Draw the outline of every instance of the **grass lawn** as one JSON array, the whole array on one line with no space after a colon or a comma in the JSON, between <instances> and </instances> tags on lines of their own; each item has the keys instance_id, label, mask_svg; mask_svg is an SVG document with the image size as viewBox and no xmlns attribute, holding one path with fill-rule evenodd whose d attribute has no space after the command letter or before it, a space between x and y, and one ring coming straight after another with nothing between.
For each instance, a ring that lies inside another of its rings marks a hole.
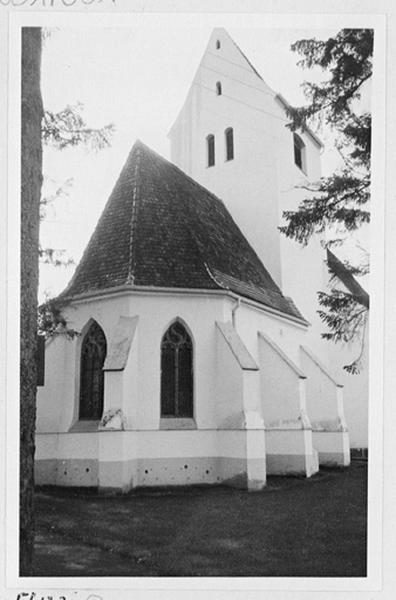
<instances>
[{"instance_id":1,"label":"grass lawn","mask_svg":"<svg viewBox=\"0 0 396 600\"><path fill-rule=\"evenodd\" d=\"M103 497L89 491L55 488L38 490L36 496L36 551L35 574L39 576L271 576L364 577L366 572L367 469L365 463L355 462L345 471L322 471L311 479L272 477L263 492L250 493L223 487L201 487L154 490L147 489L116 497Z\"/></svg>"}]
</instances>

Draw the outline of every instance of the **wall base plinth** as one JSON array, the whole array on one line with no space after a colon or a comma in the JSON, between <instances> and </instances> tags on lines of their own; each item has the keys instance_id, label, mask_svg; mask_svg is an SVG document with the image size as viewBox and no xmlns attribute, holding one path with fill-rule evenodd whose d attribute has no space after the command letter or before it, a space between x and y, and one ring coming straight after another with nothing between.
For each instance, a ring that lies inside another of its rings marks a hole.
<instances>
[{"instance_id":1,"label":"wall base plinth","mask_svg":"<svg viewBox=\"0 0 396 600\"><path fill-rule=\"evenodd\" d=\"M312 434L311 430L303 429L266 429L266 436L267 460L267 475L303 475L309 478L319 470L318 456L312 442Z\"/></svg>"},{"instance_id":2,"label":"wall base plinth","mask_svg":"<svg viewBox=\"0 0 396 600\"><path fill-rule=\"evenodd\" d=\"M239 430L146 431L102 431L74 434L36 434L37 449L35 467L37 485L96 487L103 493L126 493L132 489L143 487L201 485L219 484L255 491L262 489L266 483L265 434L263 430Z\"/></svg>"},{"instance_id":3,"label":"wall base plinth","mask_svg":"<svg viewBox=\"0 0 396 600\"><path fill-rule=\"evenodd\" d=\"M346 467L350 465L350 455L349 436L348 432L342 431L313 431L312 434L314 447L318 451L319 459L319 464L322 466Z\"/></svg>"}]
</instances>

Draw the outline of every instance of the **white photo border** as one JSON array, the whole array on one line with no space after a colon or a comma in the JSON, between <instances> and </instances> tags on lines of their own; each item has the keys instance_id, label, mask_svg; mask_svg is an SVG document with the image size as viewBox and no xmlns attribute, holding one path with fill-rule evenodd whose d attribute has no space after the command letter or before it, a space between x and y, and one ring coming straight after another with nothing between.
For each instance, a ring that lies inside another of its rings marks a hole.
<instances>
[{"instance_id":1,"label":"white photo border","mask_svg":"<svg viewBox=\"0 0 396 600\"><path fill-rule=\"evenodd\" d=\"M374 592L382 589L382 522L383 484L383 420L384 310L384 230L385 168L386 26L385 16L380 14L288 14L261 12L255 3L256 12L240 14L218 13L183 13L179 11L157 12L113 12L41 11L9 11L8 106L8 199L6 210L7 224L7 287L6 389L7 395L5 428L6 438L6 548L6 590L16 599L16 590L31 589L40 592L71 590L66 597L87 598L87 590L96 590L102 598L128 598L132 592L161 591L161 597L177 591L181 593L188 590L217 592L282 591L304 599L298 592ZM372 258L370 330L369 474L368 515L368 569L366 578L250 578L149 578L89 577L30 578L18 576L19 479L19 353L20 259L18 249L20 245L20 43L21 27L29 26L54 27L127 27L138 19L143 27L152 20L166 22L167 17L191 27L198 16L201 24L205 20L216 26L260 27L264 29L287 28L369 27L375 29L374 80L372 100L373 114L373 159L372 163L373 197L373 215L371 229L371 254Z\"/></svg>"}]
</instances>

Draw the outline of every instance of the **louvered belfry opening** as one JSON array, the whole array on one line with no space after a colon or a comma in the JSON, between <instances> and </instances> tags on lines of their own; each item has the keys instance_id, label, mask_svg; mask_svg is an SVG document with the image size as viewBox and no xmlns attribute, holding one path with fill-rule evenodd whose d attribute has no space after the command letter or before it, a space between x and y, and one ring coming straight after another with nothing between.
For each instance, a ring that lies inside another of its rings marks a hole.
<instances>
[{"instance_id":1,"label":"louvered belfry opening","mask_svg":"<svg viewBox=\"0 0 396 600\"><path fill-rule=\"evenodd\" d=\"M100 326L94 320L84 338L81 349L80 378L80 395L79 416L80 420L100 420L103 412L104 378L103 366L106 356L107 347L106 340L104 333Z\"/></svg>"},{"instance_id":2,"label":"louvered belfry opening","mask_svg":"<svg viewBox=\"0 0 396 600\"><path fill-rule=\"evenodd\" d=\"M162 338L161 347L161 417L193 418L193 348L191 338L182 323L177 321L172 323Z\"/></svg>"}]
</instances>

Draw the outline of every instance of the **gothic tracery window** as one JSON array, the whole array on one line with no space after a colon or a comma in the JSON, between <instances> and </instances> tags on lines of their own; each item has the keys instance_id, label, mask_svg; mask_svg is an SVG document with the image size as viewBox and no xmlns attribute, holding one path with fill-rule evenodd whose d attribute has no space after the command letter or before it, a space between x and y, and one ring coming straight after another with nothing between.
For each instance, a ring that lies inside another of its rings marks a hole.
<instances>
[{"instance_id":1,"label":"gothic tracery window","mask_svg":"<svg viewBox=\"0 0 396 600\"><path fill-rule=\"evenodd\" d=\"M161 344L161 417L166 417L193 418L193 348L191 338L183 325L178 321L174 321L170 326L163 336Z\"/></svg>"},{"instance_id":2,"label":"gothic tracery window","mask_svg":"<svg viewBox=\"0 0 396 600\"><path fill-rule=\"evenodd\" d=\"M80 391L79 414L80 420L101 420L103 409L104 381L103 365L106 357L107 346L105 336L103 331L96 321L93 321L83 340L81 348L80 373Z\"/></svg>"}]
</instances>

